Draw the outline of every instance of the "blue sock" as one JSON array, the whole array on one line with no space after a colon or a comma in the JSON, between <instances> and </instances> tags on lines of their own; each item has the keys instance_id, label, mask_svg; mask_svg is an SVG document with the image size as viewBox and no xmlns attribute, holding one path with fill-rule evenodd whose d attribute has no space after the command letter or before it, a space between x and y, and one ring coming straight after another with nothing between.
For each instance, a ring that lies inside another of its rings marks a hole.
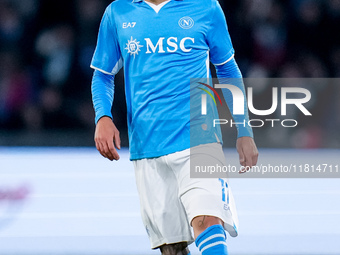
<instances>
[{"instance_id":1,"label":"blue sock","mask_svg":"<svg viewBox=\"0 0 340 255\"><path fill-rule=\"evenodd\" d=\"M224 230L222 226L220 225L213 225L207 229L197 237L195 243L202 255L228 255L226 240L226 235Z\"/></svg>"}]
</instances>

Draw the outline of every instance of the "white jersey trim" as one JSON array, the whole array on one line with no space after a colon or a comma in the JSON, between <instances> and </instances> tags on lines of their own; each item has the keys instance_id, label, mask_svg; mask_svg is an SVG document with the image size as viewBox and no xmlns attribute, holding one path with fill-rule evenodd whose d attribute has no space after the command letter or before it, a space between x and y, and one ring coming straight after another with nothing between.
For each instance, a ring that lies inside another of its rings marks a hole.
<instances>
[{"instance_id":1,"label":"white jersey trim","mask_svg":"<svg viewBox=\"0 0 340 255\"><path fill-rule=\"evenodd\" d=\"M207 73L207 79L211 78L210 77L210 58L209 51L207 51L206 67Z\"/></svg>"},{"instance_id":2,"label":"white jersey trim","mask_svg":"<svg viewBox=\"0 0 340 255\"><path fill-rule=\"evenodd\" d=\"M111 72L108 72L101 69L92 65L90 65L91 68L99 71L105 74L112 75L116 75L123 66L123 60L121 57L117 62L115 66L112 70Z\"/></svg>"},{"instance_id":3,"label":"white jersey trim","mask_svg":"<svg viewBox=\"0 0 340 255\"><path fill-rule=\"evenodd\" d=\"M215 66L218 66L223 65L227 63L233 59L235 55L234 53L229 59L224 62L219 64L215 64Z\"/></svg>"},{"instance_id":4,"label":"white jersey trim","mask_svg":"<svg viewBox=\"0 0 340 255\"><path fill-rule=\"evenodd\" d=\"M105 71L92 65L90 67L93 69L97 70L105 74L109 75L113 75L114 74Z\"/></svg>"},{"instance_id":5,"label":"white jersey trim","mask_svg":"<svg viewBox=\"0 0 340 255\"><path fill-rule=\"evenodd\" d=\"M117 62L115 66L112 71L112 74L115 75L116 75L123 66L123 60L121 56L120 58Z\"/></svg>"}]
</instances>

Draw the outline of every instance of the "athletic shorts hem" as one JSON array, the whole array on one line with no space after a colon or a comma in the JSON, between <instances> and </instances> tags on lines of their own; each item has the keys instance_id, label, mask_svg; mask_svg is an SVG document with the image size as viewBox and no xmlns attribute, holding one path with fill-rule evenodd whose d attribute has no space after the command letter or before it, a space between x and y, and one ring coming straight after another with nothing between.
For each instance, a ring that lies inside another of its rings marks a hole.
<instances>
[{"instance_id":1,"label":"athletic shorts hem","mask_svg":"<svg viewBox=\"0 0 340 255\"><path fill-rule=\"evenodd\" d=\"M188 238L188 236L174 236L176 237L167 238L163 238L156 241L152 241L151 243L151 247L152 249L156 249L163 245L167 244L171 244L183 242L187 242L188 244L189 245L193 243L195 241L191 238Z\"/></svg>"}]
</instances>

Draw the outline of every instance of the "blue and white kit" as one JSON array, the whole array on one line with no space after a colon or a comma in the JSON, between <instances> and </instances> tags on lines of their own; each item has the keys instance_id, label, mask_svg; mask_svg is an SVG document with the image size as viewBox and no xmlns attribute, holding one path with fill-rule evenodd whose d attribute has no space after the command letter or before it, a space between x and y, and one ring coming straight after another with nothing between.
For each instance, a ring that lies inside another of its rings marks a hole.
<instances>
[{"instance_id":1,"label":"blue and white kit","mask_svg":"<svg viewBox=\"0 0 340 255\"><path fill-rule=\"evenodd\" d=\"M170 0L157 5L141 0L116 0L108 6L103 16L99 32L97 46L90 66L95 69L92 84L92 93L97 122L103 116L112 117L111 111L114 92L114 76L124 66L126 100L127 104L130 158L134 164L137 186L140 198L142 219L149 236L152 249L165 244L194 241L190 224L195 217L202 215L208 215L220 218L224 221L224 229L220 226L210 229L198 238L197 245L203 254L215 254L216 249L226 250L224 230L228 231L231 236L237 236L237 213L227 179L198 179L190 178L190 157L202 157L213 166L216 162L226 165L221 144L222 140L220 127L216 127L208 132L202 131L196 144L190 143L192 118L190 109L191 89L190 78L211 78L210 61L215 65L218 78L237 78L241 81L242 76L234 58L234 51L223 12L217 0ZM238 130L238 137L253 136L251 127L239 125ZM232 113L232 97L229 90L221 90ZM233 115L235 122L241 123L248 120L247 110L243 115ZM215 111L212 98L208 103L208 108ZM237 86L244 92L243 82L237 82ZM217 236L216 240L209 235Z\"/></svg>"}]
</instances>

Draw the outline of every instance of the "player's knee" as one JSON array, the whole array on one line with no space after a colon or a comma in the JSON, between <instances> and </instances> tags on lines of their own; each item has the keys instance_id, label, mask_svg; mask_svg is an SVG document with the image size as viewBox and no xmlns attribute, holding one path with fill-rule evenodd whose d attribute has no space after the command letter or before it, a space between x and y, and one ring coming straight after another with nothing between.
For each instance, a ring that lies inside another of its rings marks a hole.
<instances>
[{"instance_id":1,"label":"player's knee","mask_svg":"<svg viewBox=\"0 0 340 255\"><path fill-rule=\"evenodd\" d=\"M188 244L185 242L179 242L181 243L168 244L161 246L160 249L162 253L162 255L186 255L190 253L188 247L187 248Z\"/></svg>"},{"instance_id":2,"label":"player's knee","mask_svg":"<svg viewBox=\"0 0 340 255\"><path fill-rule=\"evenodd\" d=\"M199 217L195 217L192 221L192 226L194 230L195 238L208 228L214 225L223 225L223 221L219 218L212 216L197 216Z\"/></svg>"}]
</instances>

